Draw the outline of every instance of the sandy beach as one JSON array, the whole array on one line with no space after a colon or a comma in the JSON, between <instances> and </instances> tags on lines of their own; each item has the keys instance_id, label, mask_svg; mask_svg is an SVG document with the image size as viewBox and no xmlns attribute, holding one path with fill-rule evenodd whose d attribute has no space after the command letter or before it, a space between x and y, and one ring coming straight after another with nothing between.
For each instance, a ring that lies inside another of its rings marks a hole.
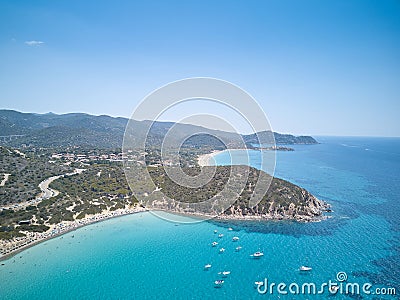
<instances>
[{"instance_id":1,"label":"sandy beach","mask_svg":"<svg viewBox=\"0 0 400 300\"><path fill-rule=\"evenodd\" d=\"M43 233L33 232L26 233L26 236L14 238L10 240L0 240L0 261L13 256L21 251L46 240L51 239L90 224L116 217L147 211L146 209L136 204L134 207L110 211L106 210L99 214L89 215L84 218L73 221L64 221L50 226L50 229Z\"/></svg>"},{"instance_id":2,"label":"sandy beach","mask_svg":"<svg viewBox=\"0 0 400 300\"><path fill-rule=\"evenodd\" d=\"M198 160L198 165L201 167L213 165L213 164L210 163L211 160L213 160L213 157L218 154L222 152L226 151L228 150L221 150L223 151L217 150L214 151L210 153L206 154L204 154L199 156L197 162Z\"/></svg>"},{"instance_id":3,"label":"sandy beach","mask_svg":"<svg viewBox=\"0 0 400 300\"><path fill-rule=\"evenodd\" d=\"M50 239L76 229L83 226L111 218L144 211L146 210L138 205L133 206L135 207L127 207L113 211L105 210L98 214L92 215L88 215L84 218L80 219L76 219L73 221L63 221L57 224L48 225L51 227L45 232L23 232L27 235L23 237L18 237L8 240L0 240L0 260L3 260L21 251L45 240ZM59 178L65 176L71 176L85 171L85 169L75 169L74 172L56 176L53 176L42 181L39 186L42 192L37 198L7 207L1 207L0 210L13 208L14 210L23 209L27 206L34 204L36 204L45 199L49 199L58 195L58 191L54 190L49 187L50 183ZM8 180L9 173L4 175Z\"/></svg>"}]
</instances>

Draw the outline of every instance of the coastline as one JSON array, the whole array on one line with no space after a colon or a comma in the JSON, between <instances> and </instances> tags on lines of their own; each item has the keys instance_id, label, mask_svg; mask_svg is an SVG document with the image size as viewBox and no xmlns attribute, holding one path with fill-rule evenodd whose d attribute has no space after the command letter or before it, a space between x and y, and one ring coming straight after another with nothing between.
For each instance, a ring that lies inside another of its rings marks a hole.
<instances>
[{"instance_id":1,"label":"coastline","mask_svg":"<svg viewBox=\"0 0 400 300\"><path fill-rule=\"evenodd\" d=\"M294 217L289 215L276 214L250 215L234 215L220 214L216 215L212 214L196 212L191 212L177 211L160 208L154 208L147 211L159 211L177 215L181 216L185 216L193 218L199 221L199 222L204 221L212 220L223 221L266 221L264 222L273 221L281 221L283 220L296 222L301 223L315 223L320 222L324 220L330 219L332 216L322 214L318 216L309 216L303 215ZM327 207L324 212L329 212L327 209L330 209L329 203Z\"/></svg>"},{"instance_id":2,"label":"coastline","mask_svg":"<svg viewBox=\"0 0 400 300\"><path fill-rule=\"evenodd\" d=\"M4 261L29 248L51 239L55 238L88 225L114 218L147 211L149 210L138 205L133 208L128 208L111 211L103 211L101 214L89 215L81 219L73 221L65 221L52 225L50 229L45 232L40 233L36 232L28 232L25 237L18 237L11 240L0 240L0 261Z\"/></svg>"},{"instance_id":3,"label":"coastline","mask_svg":"<svg viewBox=\"0 0 400 300\"><path fill-rule=\"evenodd\" d=\"M210 160L213 159L214 156L228 150L215 150L210 153L199 155L197 159L198 164L200 167L209 166L210 166Z\"/></svg>"},{"instance_id":4,"label":"coastline","mask_svg":"<svg viewBox=\"0 0 400 300\"><path fill-rule=\"evenodd\" d=\"M185 214L191 216L196 216L208 220L213 219L223 221L280 221L284 220L288 221L292 221L302 223L314 223L329 219L331 216L324 214L331 211L331 205L324 201L319 199L312 195L317 201L321 201L323 203L322 208L319 209L320 215L292 215L272 213L264 214L249 215L235 214L221 214L213 215L205 213L187 212L183 212L181 211L177 212L169 211L172 213ZM210 153L201 155L198 156L198 163L200 167L213 166L210 164L210 160L214 158L215 155L228 151L241 150L256 150L254 149L226 149L224 150L215 150ZM262 151L262 148L257 150Z\"/></svg>"},{"instance_id":5,"label":"coastline","mask_svg":"<svg viewBox=\"0 0 400 300\"><path fill-rule=\"evenodd\" d=\"M151 209L147 209L136 204L134 208L127 208L114 211L104 211L100 214L90 215L82 219L73 221L64 221L51 226L51 228L47 231L42 233L30 232L24 237L19 237L12 240L0 240L0 261L4 261L29 248L51 239L55 238L76 230L85 226L104 221L110 219L143 212L159 211L182 216L193 218L199 222L211 220L220 221L266 221L281 221L283 220L303 223L314 222L318 222L330 218L330 216L323 215L316 217L295 218L282 215L246 215L240 216L234 215L212 215L201 213L174 211L159 208Z\"/></svg>"},{"instance_id":6,"label":"coastline","mask_svg":"<svg viewBox=\"0 0 400 300\"><path fill-rule=\"evenodd\" d=\"M246 149L236 148L234 149L216 150L214 150L210 153L199 155L197 159L198 165L201 167L209 166L213 166L213 164L210 164L210 160L213 159L214 161L214 156L215 156L224 152L231 151L238 151L253 150L251 149Z\"/></svg>"},{"instance_id":7,"label":"coastline","mask_svg":"<svg viewBox=\"0 0 400 300\"><path fill-rule=\"evenodd\" d=\"M150 211L161 211L173 214L195 218L199 221L209 220L230 221L277 221L282 220L293 221L302 223L315 222L319 222L331 217L322 214L317 216L304 215L292 216L281 214L259 214L255 215L229 214L223 214L213 215L205 213L193 212L177 211L154 207L150 209L143 207L138 204L113 211L105 210L98 214L88 215L81 219L76 219L73 221L63 221L59 223L50 225L50 229L45 232L22 232L27 235L23 237L16 237L10 240L0 240L0 262L14 256L18 253L42 242L65 234L87 225L113 218L136 213ZM227 149L225 150L215 150L210 153L199 155L197 160L200 167L211 166L210 161L216 155L226 151L239 150L245 149ZM322 212L331 206L328 203L325 208L321 210ZM51 180L57 179L60 175L55 178L48 178ZM50 197L55 196L51 193ZM74 173L65 175L74 175Z\"/></svg>"}]
</instances>

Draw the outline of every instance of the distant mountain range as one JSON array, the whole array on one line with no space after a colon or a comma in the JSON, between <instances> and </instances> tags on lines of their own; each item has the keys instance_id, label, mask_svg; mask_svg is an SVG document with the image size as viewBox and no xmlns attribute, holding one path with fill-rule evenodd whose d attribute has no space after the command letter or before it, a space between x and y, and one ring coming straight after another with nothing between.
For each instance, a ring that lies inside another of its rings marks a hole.
<instances>
[{"instance_id":1,"label":"distant mountain range","mask_svg":"<svg viewBox=\"0 0 400 300\"><path fill-rule=\"evenodd\" d=\"M126 125L130 119L119 117L112 117L105 115L97 116L81 113L58 114L50 113L45 114L23 113L12 110L0 110L0 144L16 147L26 146L47 147L86 146L100 148L121 148ZM169 122L155 122L152 126L147 140L154 145L160 144L168 130L175 124L175 137L178 139L183 136L200 131L204 133L193 137L185 142L186 146L197 147L207 146L214 148L222 148L222 144L219 140L209 137L216 134L231 142L228 146L238 146L241 139L250 147L254 144L271 144L273 134L276 144L317 144L316 140L310 136L295 136L288 134L281 134L269 131L265 131L255 134L245 135L215 130L188 124L176 124ZM144 134L149 121L132 121L136 133Z\"/></svg>"}]
</instances>

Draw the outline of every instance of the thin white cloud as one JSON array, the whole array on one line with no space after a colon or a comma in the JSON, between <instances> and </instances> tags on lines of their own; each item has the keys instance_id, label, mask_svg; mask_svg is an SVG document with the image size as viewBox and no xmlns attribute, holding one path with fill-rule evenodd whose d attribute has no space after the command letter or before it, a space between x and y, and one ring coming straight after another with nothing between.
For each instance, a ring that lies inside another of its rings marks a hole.
<instances>
[{"instance_id":1,"label":"thin white cloud","mask_svg":"<svg viewBox=\"0 0 400 300\"><path fill-rule=\"evenodd\" d=\"M30 40L32 41L25 41L25 44L29 46L38 46L44 44L44 42L42 41Z\"/></svg>"}]
</instances>

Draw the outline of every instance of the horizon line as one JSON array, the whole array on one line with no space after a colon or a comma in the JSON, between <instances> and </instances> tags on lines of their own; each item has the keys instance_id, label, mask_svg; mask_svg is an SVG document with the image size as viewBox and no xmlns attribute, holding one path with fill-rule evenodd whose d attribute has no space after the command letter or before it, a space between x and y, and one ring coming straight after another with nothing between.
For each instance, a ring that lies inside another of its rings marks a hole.
<instances>
[{"instance_id":1,"label":"horizon line","mask_svg":"<svg viewBox=\"0 0 400 300\"><path fill-rule=\"evenodd\" d=\"M348 135L334 134L324 134L316 133L318 134L306 133L297 133L280 131L276 131L271 129L264 131L270 131L281 134L287 134L297 136L301 136L324 137L349 137L360 138L364 137L375 138L400 138L400 135L396 136L380 135L356 135L352 134ZM72 112L56 113L51 111L45 112L32 112L22 111L10 108L1 108L0 111L12 111L20 113L29 114L43 115L50 114L58 115L79 114L83 114L98 117L103 116L107 116L113 118L122 118L130 120L132 118L125 116L118 116L106 114L102 113L103 114L98 114L86 112ZM212 130L218 130L228 132L237 133L239 132L234 132L225 130L210 128L202 125L187 123L180 123L176 121L172 120L159 120L155 122L169 123L173 123L189 125L203 127ZM248 135L256 133L254 132L252 133L238 133L242 135ZM135 120L140 122L143 121L151 121L149 120Z\"/></svg>"}]
</instances>

